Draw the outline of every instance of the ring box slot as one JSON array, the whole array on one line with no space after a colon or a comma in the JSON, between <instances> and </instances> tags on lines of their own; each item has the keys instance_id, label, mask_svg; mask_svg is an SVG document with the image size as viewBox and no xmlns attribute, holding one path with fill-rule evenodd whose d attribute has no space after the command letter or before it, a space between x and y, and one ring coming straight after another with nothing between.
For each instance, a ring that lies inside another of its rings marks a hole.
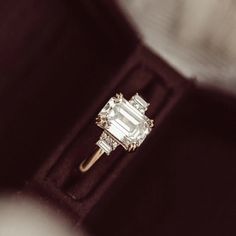
<instances>
[{"instance_id":1,"label":"ring box slot","mask_svg":"<svg viewBox=\"0 0 236 236\"><path fill-rule=\"evenodd\" d=\"M100 98L98 97L96 105L89 110L86 122L79 122L77 126L72 129L72 135L69 135L70 139L63 144L63 148L59 147L59 152L55 151L44 167L41 168L34 179L34 185L44 186L49 185L49 195L56 195L58 199L66 199L67 205L74 209L80 209L79 222L88 214L96 202L109 188L119 177L130 162L145 161L146 156L138 154L154 136L158 135L159 126L188 89L189 85L178 73L167 70L161 65L162 70L152 63L154 55L147 48L141 47L137 49L135 60L131 57L131 61L127 63L121 71L113 80L111 85L107 85L110 89L104 95L104 91ZM155 120L156 126L147 139L134 153L128 153L119 146L111 155L102 157L91 170L82 175L79 171L78 167L81 161L90 155L95 148L95 144L101 134L102 130L95 125L95 117L99 111L110 97L115 95L116 92L122 92L127 100L138 91L147 101L151 104L147 112L147 116ZM157 72L162 71L161 75ZM162 60L157 57L156 60ZM169 76L167 80L166 76Z\"/></svg>"},{"instance_id":2,"label":"ring box slot","mask_svg":"<svg viewBox=\"0 0 236 236\"><path fill-rule=\"evenodd\" d=\"M73 198L83 199L86 195L90 193L95 186L98 187L98 183L109 173L115 173L115 169L118 162L126 155L124 150L116 150L109 156L101 158L89 172L82 174L79 173L78 166L82 160L92 154L91 150L94 150L96 141L98 140L102 130L96 126L94 120L96 114L95 112L93 118L82 132L78 134L70 147L61 157L50 170L47 176L47 181L52 181L56 186L69 194L72 194L68 192L67 188L73 189L76 193L77 197L73 194ZM130 98L137 90L142 94L146 94L152 107L148 113L148 116L152 117L156 122L158 127L158 115L161 111L161 108L166 104L167 98L171 95L171 90L166 87L165 86L157 75L153 74L153 72L139 66L137 66L131 69L120 83L117 88L114 88L114 91L122 91L125 97ZM108 96L112 96L111 92ZM66 166L68 169L65 171ZM122 149L120 146L118 149ZM73 185L77 185L74 188Z\"/></svg>"}]
</instances>

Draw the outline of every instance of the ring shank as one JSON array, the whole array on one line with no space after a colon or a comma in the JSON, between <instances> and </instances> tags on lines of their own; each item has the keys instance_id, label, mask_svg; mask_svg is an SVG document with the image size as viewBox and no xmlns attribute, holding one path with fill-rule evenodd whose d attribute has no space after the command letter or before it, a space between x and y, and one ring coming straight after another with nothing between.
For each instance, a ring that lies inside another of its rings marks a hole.
<instances>
[{"instance_id":1,"label":"ring shank","mask_svg":"<svg viewBox=\"0 0 236 236\"><path fill-rule=\"evenodd\" d=\"M81 162L80 166L79 167L80 171L83 172L87 172L99 159L104 153L104 152L105 151L100 148L98 148L93 155Z\"/></svg>"}]
</instances>

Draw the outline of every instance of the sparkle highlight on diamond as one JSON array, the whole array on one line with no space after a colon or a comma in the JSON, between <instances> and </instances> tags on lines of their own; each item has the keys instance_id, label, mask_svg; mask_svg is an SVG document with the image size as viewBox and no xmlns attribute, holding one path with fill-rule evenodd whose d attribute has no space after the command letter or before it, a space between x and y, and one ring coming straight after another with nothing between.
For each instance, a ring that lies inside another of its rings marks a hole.
<instances>
[{"instance_id":1,"label":"sparkle highlight on diamond","mask_svg":"<svg viewBox=\"0 0 236 236\"><path fill-rule=\"evenodd\" d=\"M104 131L99 140L97 144L108 156L111 151L115 149L119 144L123 146L126 150L131 151L135 150L136 148L140 146L150 132L153 126L153 120L151 120L145 115L145 111L146 111L149 105L139 94L135 94L129 101L124 98L122 94L117 94L116 96L111 98L99 113L96 122L98 126L105 130Z\"/></svg>"}]
</instances>

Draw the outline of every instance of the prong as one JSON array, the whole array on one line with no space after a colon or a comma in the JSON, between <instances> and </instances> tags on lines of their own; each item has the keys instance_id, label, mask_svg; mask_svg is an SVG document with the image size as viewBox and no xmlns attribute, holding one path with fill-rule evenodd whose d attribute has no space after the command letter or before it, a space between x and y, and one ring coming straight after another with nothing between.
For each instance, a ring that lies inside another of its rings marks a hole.
<instances>
[{"instance_id":1,"label":"prong","mask_svg":"<svg viewBox=\"0 0 236 236\"><path fill-rule=\"evenodd\" d=\"M96 118L96 124L99 124L101 122L101 118L102 117L98 116Z\"/></svg>"},{"instance_id":2,"label":"prong","mask_svg":"<svg viewBox=\"0 0 236 236\"><path fill-rule=\"evenodd\" d=\"M96 123L97 125L101 125L102 121L102 119L101 115L98 115L96 118L95 124Z\"/></svg>"},{"instance_id":3,"label":"prong","mask_svg":"<svg viewBox=\"0 0 236 236\"><path fill-rule=\"evenodd\" d=\"M152 128L154 127L154 120L150 119L149 118L148 123L149 127Z\"/></svg>"},{"instance_id":4,"label":"prong","mask_svg":"<svg viewBox=\"0 0 236 236\"><path fill-rule=\"evenodd\" d=\"M137 147L136 143L135 145L134 143L133 146L132 151L135 151Z\"/></svg>"},{"instance_id":5,"label":"prong","mask_svg":"<svg viewBox=\"0 0 236 236\"><path fill-rule=\"evenodd\" d=\"M123 94L121 93L116 93L116 97L119 99L122 99L123 98Z\"/></svg>"},{"instance_id":6,"label":"prong","mask_svg":"<svg viewBox=\"0 0 236 236\"><path fill-rule=\"evenodd\" d=\"M117 103L121 102L123 98L123 94L121 93L116 93L115 98L115 102Z\"/></svg>"},{"instance_id":7,"label":"prong","mask_svg":"<svg viewBox=\"0 0 236 236\"><path fill-rule=\"evenodd\" d=\"M108 122L107 121L107 117L105 116L98 115L96 119L96 124L101 127L104 128L107 126Z\"/></svg>"},{"instance_id":8,"label":"prong","mask_svg":"<svg viewBox=\"0 0 236 236\"><path fill-rule=\"evenodd\" d=\"M127 149L130 153L132 146L132 144L129 144Z\"/></svg>"},{"instance_id":9,"label":"prong","mask_svg":"<svg viewBox=\"0 0 236 236\"><path fill-rule=\"evenodd\" d=\"M137 146L135 143L132 143L128 145L128 150L129 152L134 151L136 150Z\"/></svg>"}]
</instances>

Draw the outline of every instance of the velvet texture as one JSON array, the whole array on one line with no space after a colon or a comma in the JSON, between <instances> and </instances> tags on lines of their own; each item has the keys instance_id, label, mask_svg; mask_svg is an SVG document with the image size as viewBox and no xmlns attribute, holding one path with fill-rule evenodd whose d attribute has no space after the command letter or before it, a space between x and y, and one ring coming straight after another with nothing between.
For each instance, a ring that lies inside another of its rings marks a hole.
<instances>
[{"instance_id":1,"label":"velvet texture","mask_svg":"<svg viewBox=\"0 0 236 236\"><path fill-rule=\"evenodd\" d=\"M135 152L130 154L126 152L120 147L113 153L111 157L106 157L100 160L90 171L85 174L81 174L78 169L80 162L91 154L102 130L96 126L94 120L98 111L102 108L106 101L118 91L122 91L125 97L129 98L137 91L152 104L148 112L148 116L154 118L156 127L149 136L148 140L154 137L164 119L190 86L189 82L185 80L177 73L161 60L146 49L140 46L117 76L113 78L108 90L103 91L100 97L97 97L96 103L84 115L73 128L56 151L52 153L51 157L39 171L34 180L34 185L45 189L45 185L50 186L46 188L50 195L52 195L60 202L62 198L71 209L71 211L75 211L77 222L82 222L88 213L99 200L117 180L127 166L145 156L139 154L141 150L145 149L145 143Z\"/></svg>"},{"instance_id":2,"label":"velvet texture","mask_svg":"<svg viewBox=\"0 0 236 236\"><path fill-rule=\"evenodd\" d=\"M98 95L109 89L107 85L136 47L138 40L136 35L120 15L119 11L110 1L83 1L25 0L21 1L11 0L0 2L0 82L0 134L0 155L3 162L0 166L0 172L2 176L0 180L0 186L12 188L19 186L34 173L40 163L61 140L78 119L83 119L86 110L94 104Z\"/></svg>"},{"instance_id":3,"label":"velvet texture","mask_svg":"<svg viewBox=\"0 0 236 236\"><path fill-rule=\"evenodd\" d=\"M25 191L41 197L66 214L78 226L82 225L93 235L171 235L192 235L233 234L235 218L235 197L236 115L236 99L226 94L205 88L199 88L184 78L164 61L146 48L124 18L117 6L110 1L10 1L0 3L1 18L4 23L0 24L1 36L0 47L2 54L0 69L2 79L1 102L1 163L0 168L2 189L19 187L32 176ZM101 159L91 171L82 175L78 170L78 164L92 152L101 131L94 123L95 116L107 100L117 92L122 92L128 99L137 91L151 104L147 115L155 119L155 127L144 143L136 152L129 154L119 147L110 157Z\"/></svg>"},{"instance_id":4,"label":"velvet texture","mask_svg":"<svg viewBox=\"0 0 236 236\"><path fill-rule=\"evenodd\" d=\"M236 176L235 167L236 147L235 143L236 137L236 100L215 91L201 89L197 89L189 94L173 111L158 130L154 138L150 139L139 153L139 157L125 170L110 190L88 216L85 222L88 230L94 235L214 235L235 235L235 217L236 201L235 180Z\"/></svg>"}]
</instances>

